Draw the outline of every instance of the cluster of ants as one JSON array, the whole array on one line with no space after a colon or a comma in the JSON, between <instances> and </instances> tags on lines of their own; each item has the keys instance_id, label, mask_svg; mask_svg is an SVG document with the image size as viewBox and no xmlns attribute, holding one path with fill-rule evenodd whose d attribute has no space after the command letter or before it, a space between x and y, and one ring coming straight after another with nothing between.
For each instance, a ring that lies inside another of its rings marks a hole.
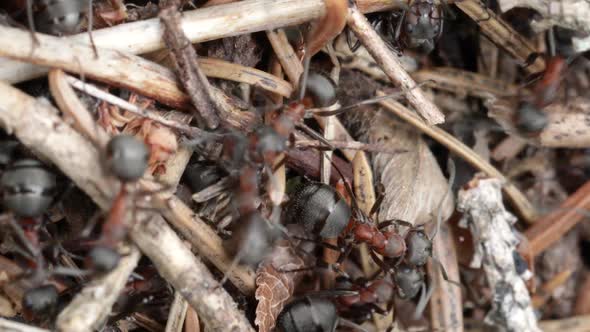
<instances>
[{"instance_id":1,"label":"cluster of ants","mask_svg":"<svg viewBox=\"0 0 590 332\"><path fill-rule=\"evenodd\" d=\"M428 298L424 269L432 254L432 238L424 230L404 221L390 220L377 223L370 217L379 207L378 202L368 216L356 204L350 185L344 180L347 193L353 198L350 205L331 185L308 181L289 193L289 202L274 208L283 208L283 213L265 213L260 210L261 184L270 181L280 156L291 147L296 128L307 130L303 122L310 107L321 108L331 106L336 96L335 86L324 76L313 73L302 78L302 86L309 94L270 113L268 125L262 125L246 133L237 132L225 133L217 143L223 148L217 165L228 173L235 184L234 203L239 216L233 223L232 235L226 245L238 263L256 266L264 259L278 238L316 243L320 247L339 252L338 262L329 265L339 273L334 289L309 293L292 301L284 308L277 321L277 328L286 332L309 331L333 331L339 323L356 327L373 313L385 314L392 309L394 296L410 300L422 292L421 307ZM121 258L115 247L126 237L128 225L123 221L131 203L128 186L141 178L148 167L149 149L144 143L131 136L119 135L112 138L104 151L107 170L121 182L121 187L103 224L98 238L94 240L84 259L85 270L81 271L48 266L40 239L45 221L43 215L57 200L57 176L40 162L29 158L12 161L2 174L0 184L4 209L8 212L1 221L10 228L19 248L15 250L15 256L26 271L20 278L27 277L32 286L24 293L22 307L27 317L42 317L54 312L60 295L52 276L59 275L101 274L113 270ZM393 49L412 48L427 53L432 50L443 31L444 9L432 0L414 0L401 13L380 15L374 21L374 26L392 45ZM515 116L515 123L521 130L534 133L543 129L547 122L541 110L552 101L567 61L556 55L548 64L547 70L536 84L534 100L522 102ZM79 1L41 1L40 14L47 15L60 4L67 9L44 21L60 33L70 32L88 8ZM341 268L354 247L365 243L380 270L368 279L351 280ZM284 225L298 224L310 238L292 235ZM218 178L211 176L201 187L211 184ZM32 2L28 0L28 10L32 13ZM330 243L330 239L337 239L337 244ZM408 229L403 233L399 225ZM329 142L324 142L326 148L330 148Z\"/></svg>"}]
</instances>

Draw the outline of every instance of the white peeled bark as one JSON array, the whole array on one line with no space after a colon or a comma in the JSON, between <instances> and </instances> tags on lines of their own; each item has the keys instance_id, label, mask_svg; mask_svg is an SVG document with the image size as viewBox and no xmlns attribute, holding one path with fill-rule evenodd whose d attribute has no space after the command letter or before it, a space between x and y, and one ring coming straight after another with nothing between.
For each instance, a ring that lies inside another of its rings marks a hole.
<instances>
[{"instance_id":1,"label":"white peeled bark","mask_svg":"<svg viewBox=\"0 0 590 332\"><path fill-rule=\"evenodd\" d=\"M516 218L506 210L502 202L501 181L493 178L481 179L477 178L469 183L469 188L460 190L458 197L458 210L465 213L458 226L470 229L473 236L475 254L470 265L474 268L482 267L486 275L488 283L493 295L491 311L487 314L485 322L498 328L503 331L517 332L535 332L540 331L531 302L530 296L524 282L516 271L513 254L519 241L512 226L516 222Z\"/></svg>"}]
</instances>

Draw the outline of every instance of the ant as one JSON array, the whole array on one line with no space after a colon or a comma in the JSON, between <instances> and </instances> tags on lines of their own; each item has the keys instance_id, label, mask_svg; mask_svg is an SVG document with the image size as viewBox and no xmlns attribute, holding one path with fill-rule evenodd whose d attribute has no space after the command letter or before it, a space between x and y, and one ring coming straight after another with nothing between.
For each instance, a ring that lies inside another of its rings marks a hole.
<instances>
[{"instance_id":1,"label":"ant","mask_svg":"<svg viewBox=\"0 0 590 332\"><path fill-rule=\"evenodd\" d=\"M98 54L92 34L93 22L93 13L92 15L93 0L37 0L39 12L35 15L34 12L34 4L35 0L26 0L26 10L28 23L34 45L38 45L39 41L35 33L35 22L39 22L39 31L60 36L66 34L72 34L80 32L82 24L82 18L85 14L87 18L87 29L90 41L96 57Z\"/></svg>"},{"instance_id":2,"label":"ant","mask_svg":"<svg viewBox=\"0 0 590 332\"><path fill-rule=\"evenodd\" d=\"M384 38L392 48L398 52L402 48L414 49L428 55L435 47L436 42L443 33L444 16L442 6L453 18L454 16L445 1L441 1L441 4L437 5L434 0L414 0L407 3L399 2L403 9L401 13L394 13L380 14L372 23L375 29L380 32ZM349 46L354 53L360 46L359 40L351 47L350 36L347 35Z\"/></svg>"},{"instance_id":3,"label":"ant","mask_svg":"<svg viewBox=\"0 0 590 332\"><path fill-rule=\"evenodd\" d=\"M336 279L335 290L340 291L349 290L357 293L352 295L339 295L336 301L338 305L341 315L352 319L356 322L362 322L368 320L371 314L375 312L382 315L386 315L393 307L394 292L395 288L394 284L384 279L378 279L370 281L364 278L358 278L353 280L346 276L338 276ZM382 309L378 304L387 302L387 309Z\"/></svg>"},{"instance_id":4,"label":"ant","mask_svg":"<svg viewBox=\"0 0 590 332\"><path fill-rule=\"evenodd\" d=\"M18 250L19 254L25 258L25 264L33 271L29 281L34 285L24 292L22 302L23 312L26 318L31 319L35 317L46 317L53 314L58 300L58 288L53 284L46 281L51 274L80 275L64 268L55 268L51 271L45 271L46 264L42 253L39 236L39 231L42 225L41 217L54 201L54 196L56 189L56 175L46 169L41 162L31 159L20 159L9 165L0 178L0 185L2 192L2 205L13 214L11 215L3 215L3 221L8 223L18 240L25 250ZM14 278L19 279L26 276L28 272Z\"/></svg>"},{"instance_id":5,"label":"ant","mask_svg":"<svg viewBox=\"0 0 590 332\"><path fill-rule=\"evenodd\" d=\"M120 260L120 256L114 247L127 236L128 226L125 222L129 206L128 198L129 194L127 187L128 184L139 180L143 175L148 167L149 153L148 147L141 141L130 135L118 135L111 138L107 145L105 155L107 169L116 177L121 181L121 187L113 202L108 216L102 227L101 236L97 245L92 248L87 257L86 263L92 270L100 272L108 272L115 268Z\"/></svg>"},{"instance_id":6,"label":"ant","mask_svg":"<svg viewBox=\"0 0 590 332\"><path fill-rule=\"evenodd\" d=\"M336 305L324 296L320 294L314 294L301 297L292 301L285 306L277 318L277 331L286 332L329 331L335 331L338 325L353 328L359 331L367 331L358 325L339 316Z\"/></svg>"}]
</instances>

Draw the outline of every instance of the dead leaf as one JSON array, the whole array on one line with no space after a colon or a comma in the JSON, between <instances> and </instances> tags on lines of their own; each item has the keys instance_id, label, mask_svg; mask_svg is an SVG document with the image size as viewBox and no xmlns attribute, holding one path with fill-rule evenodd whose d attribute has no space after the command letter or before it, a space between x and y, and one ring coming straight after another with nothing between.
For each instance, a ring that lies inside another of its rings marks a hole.
<instances>
[{"instance_id":1,"label":"dead leaf","mask_svg":"<svg viewBox=\"0 0 590 332\"><path fill-rule=\"evenodd\" d=\"M375 117L368 135L369 142L386 144L390 148L407 150L408 152L401 154L393 154L378 153L374 155L374 171L385 188L385 197L380 207L379 220L399 219L407 221L416 225L422 225L432 220L437 216L440 204L448 190L448 183L431 151L421 138L419 133L407 126L396 121L388 114L379 112ZM443 204L443 220L447 219L454 209L454 199L449 196Z\"/></svg>"},{"instance_id":2,"label":"dead leaf","mask_svg":"<svg viewBox=\"0 0 590 332\"><path fill-rule=\"evenodd\" d=\"M274 248L272 253L268 257L260 266L257 271L256 283L257 287L255 297L258 301L255 323L259 328L259 332L267 332L272 330L275 325L277 316L279 315L285 305L292 297L295 286L306 272L296 272L286 273L281 271L288 271L304 267L306 263L303 259L298 256L293 248L286 242L281 242Z\"/></svg>"}]
</instances>

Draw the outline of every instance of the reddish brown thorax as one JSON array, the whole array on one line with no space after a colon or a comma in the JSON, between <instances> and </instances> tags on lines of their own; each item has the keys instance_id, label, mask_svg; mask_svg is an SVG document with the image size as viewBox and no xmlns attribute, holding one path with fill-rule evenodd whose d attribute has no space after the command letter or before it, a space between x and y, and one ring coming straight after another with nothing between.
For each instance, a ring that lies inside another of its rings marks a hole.
<instances>
[{"instance_id":1,"label":"reddish brown thorax","mask_svg":"<svg viewBox=\"0 0 590 332\"><path fill-rule=\"evenodd\" d=\"M535 105L541 108L551 104L554 100L559 90L561 81L567 68L567 60L560 56L554 56L549 58L547 62L545 71L540 79L533 88L535 96Z\"/></svg>"}]
</instances>

